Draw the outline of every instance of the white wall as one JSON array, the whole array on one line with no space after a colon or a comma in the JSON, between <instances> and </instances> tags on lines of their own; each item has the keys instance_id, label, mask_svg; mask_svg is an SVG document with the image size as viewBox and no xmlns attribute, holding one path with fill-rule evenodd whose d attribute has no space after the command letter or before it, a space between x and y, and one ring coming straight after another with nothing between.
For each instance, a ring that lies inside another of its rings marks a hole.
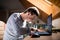
<instances>
[{"instance_id":1,"label":"white wall","mask_svg":"<svg viewBox=\"0 0 60 40\"><path fill-rule=\"evenodd\" d=\"M52 23L53 26L60 29L60 18L53 20Z\"/></svg>"}]
</instances>

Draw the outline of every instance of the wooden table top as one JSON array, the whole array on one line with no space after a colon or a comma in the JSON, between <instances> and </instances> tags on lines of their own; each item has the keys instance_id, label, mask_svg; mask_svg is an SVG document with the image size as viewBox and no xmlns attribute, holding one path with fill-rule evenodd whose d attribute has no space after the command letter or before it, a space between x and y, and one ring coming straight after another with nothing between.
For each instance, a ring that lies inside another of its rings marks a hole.
<instances>
[{"instance_id":1,"label":"wooden table top","mask_svg":"<svg viewBox=\"0 0 60 40\"><path fill-rule=\"evenodd\" d=\"M26 40L60 40L60 32L56 32L58 33L52 33L52 35L50 36L41 36L38 38L31 38L31 36L28 36L23 39Z\"/></svg>"}]
</instances>

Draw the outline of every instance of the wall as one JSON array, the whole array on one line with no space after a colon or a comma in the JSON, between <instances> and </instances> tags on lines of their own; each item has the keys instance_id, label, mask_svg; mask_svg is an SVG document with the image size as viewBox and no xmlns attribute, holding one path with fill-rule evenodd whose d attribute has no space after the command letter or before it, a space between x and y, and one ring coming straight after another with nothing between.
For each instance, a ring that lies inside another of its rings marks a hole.
<instances>
[{"instance_id":1,"label":"wall","mask_svg":"<svg viewBox=\"0 0 60 40\"><path fill-rule=\"evenodd\" d=\"M31 6L35 6L39 9L41 16L40 14L40 19L44 21L45 22L46 22L47 16L51 14L52 12L52 17L56 17L54 16L60 12L60 8L55 5L52 3L48 3L47 1L41 0L24 0L24 2L21 0L19 1L25 6L23 7L27 8Z\"/></svg>"},{"instance_id":2,"label":"wall","mask_svg":"<svg viewBox=\"0 0 60 40\"><path fill-rule=\"evenodd\" d=\"M55 28L60 29L60 18L58 18L54 20L53 19L52 24Z\"/></svg>"}]
</instances>

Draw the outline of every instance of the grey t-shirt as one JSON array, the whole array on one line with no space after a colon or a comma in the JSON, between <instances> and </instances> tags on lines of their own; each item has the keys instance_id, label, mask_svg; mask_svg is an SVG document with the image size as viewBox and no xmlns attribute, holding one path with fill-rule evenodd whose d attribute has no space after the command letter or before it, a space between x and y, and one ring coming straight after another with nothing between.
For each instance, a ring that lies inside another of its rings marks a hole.
<instances>
[{"instance_id":1,"label":"grey t-shirt","mask_svg":"<svg viewBox=\"0 0 60 40\"><path fill-rule=\"evenodd\" d=\"M23 20L21 16L20 17L20 13L13 13L9 18L7 22L4 34L3 40L23 40L23 34L25 34L29 33L30 29L29 31L29 27L27 27L24 29L22 28L24 20L23 22Z\"/></svg>"}]
</instances>

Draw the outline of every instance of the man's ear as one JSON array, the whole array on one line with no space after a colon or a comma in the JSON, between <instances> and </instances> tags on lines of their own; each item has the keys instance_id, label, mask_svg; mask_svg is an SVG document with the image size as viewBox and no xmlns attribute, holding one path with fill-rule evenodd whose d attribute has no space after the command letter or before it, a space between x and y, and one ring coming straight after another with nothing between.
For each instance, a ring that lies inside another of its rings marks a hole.
<instances>
[{"instance_id":1,"label":"man's ear","mask_svg":"<svg viewBox=\"0 0 60 40\"><path fill-rule=\"evenodd\" d=\"M31 13L28 13L28 15L31 15Z\"/></svg>"}]
</instances>

